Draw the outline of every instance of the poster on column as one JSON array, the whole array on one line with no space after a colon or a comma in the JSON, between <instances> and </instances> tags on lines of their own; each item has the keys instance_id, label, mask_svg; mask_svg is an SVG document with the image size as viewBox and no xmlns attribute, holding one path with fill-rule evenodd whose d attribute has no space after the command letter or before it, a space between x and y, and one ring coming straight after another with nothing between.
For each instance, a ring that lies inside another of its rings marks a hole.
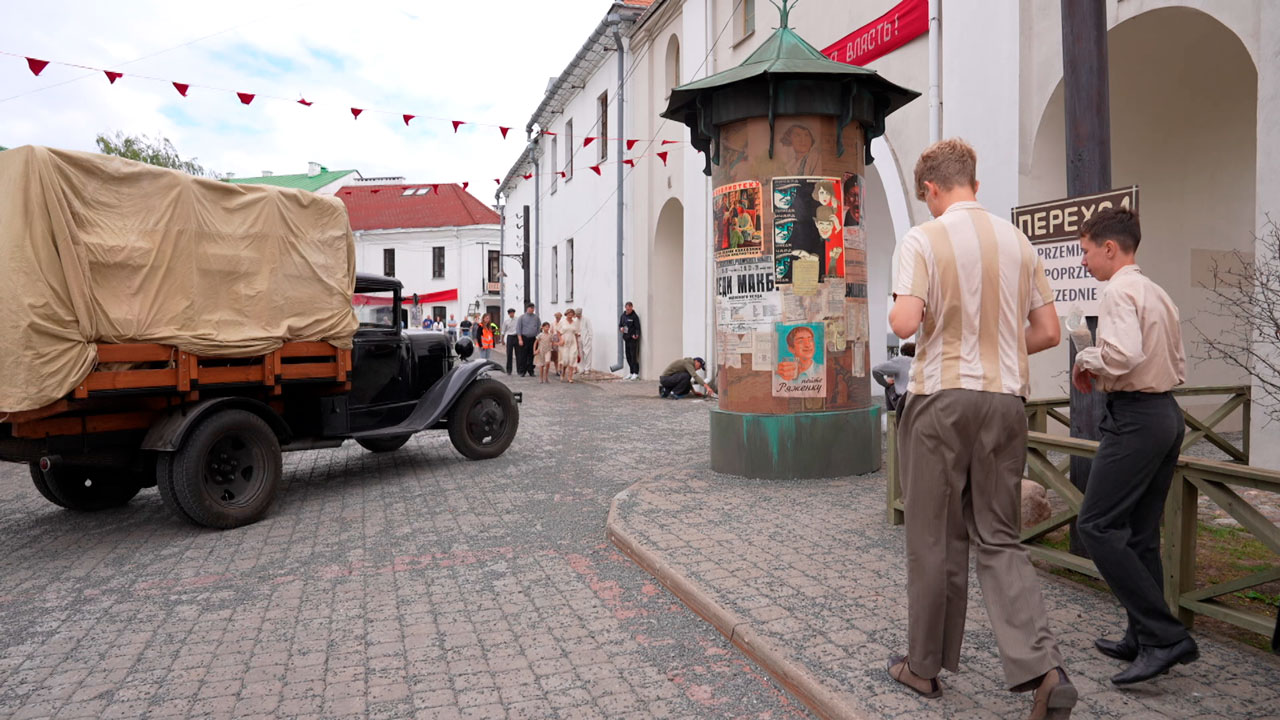
<instances>
[{"instance_id":1,"label":"poster on column","mask_svg":"<svg viewBox=\"0 0 1280 720\"><path fill-rule=\"evenodd\" d=\"M862 223L862 184L861 177L854 173L844 173L843 184L843 228L861 227Z\"/></svg>"},{"instance_id":2,"label":"poster on column","mask_svg":"<svg viewBox=\"0 0 1280 720\"><path fill-rule=\"evenodd\" d=\"M717 325L720 330L737 333L746 333L771 328L781 315L781 299L776 290L772 258L766 256L762 258L727 260L716 263L716 289Z\"/></svg>"},{"instance_id":3,"label":"poster on column","mask_svg":"<svg viewBox=\"0 0 1280 720\"><path fill-rule=\"evenodd\" d=\"M713 193L713 221L714 257L718 260L746 257L759 257L763 250L763 203L760 181L747 181L727 185L716 188Z\"/></svg>"},{"instance_id":4,"label":"poster on column","mask_svg":"<svg viewBox=\"0 0 1280 720\"><path fill-rule=\"evenodd\" d=\"M792 284L794 276L793 264L802 259L815 258L818 263L818 282L824 282L827 277L844 277L844 246L841 220L843 213L841 179L832 177L778 177L771 180L771 193L774 215L774 256L779 284Z\"/></svg>"},{"instance_id":5,"label":"poster on column","mask_svg":"<svg viewBox=\"0 0 1280 720\"><path fill-rule=\"evenodd\" d=\"M780 323L776 325L777 348L776 363L773 370L773 396L809 398L826 396L825 354L824 349L825 326L823 322L807 323Z\"/></svg>"}]
</instances>

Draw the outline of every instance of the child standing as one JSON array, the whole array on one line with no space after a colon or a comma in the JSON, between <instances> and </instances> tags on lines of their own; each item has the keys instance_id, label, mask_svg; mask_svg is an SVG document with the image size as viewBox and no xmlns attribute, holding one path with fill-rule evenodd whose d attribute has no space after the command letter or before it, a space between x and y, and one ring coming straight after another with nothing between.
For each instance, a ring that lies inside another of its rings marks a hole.
<instances>
[{"instance_id":1,"label":"child standing","mask_svg":"<svg viewBox=\"0 0 1280 720\"><path fill-rule=\"evenodd\" d=\"M533 352L534 356L534 363L539 369L540 383L548 383L549 370L552 363L551 359L554 348L550 322L544 322L541 326L541 331L535 340Z\"/></svg>"}]
</instances>

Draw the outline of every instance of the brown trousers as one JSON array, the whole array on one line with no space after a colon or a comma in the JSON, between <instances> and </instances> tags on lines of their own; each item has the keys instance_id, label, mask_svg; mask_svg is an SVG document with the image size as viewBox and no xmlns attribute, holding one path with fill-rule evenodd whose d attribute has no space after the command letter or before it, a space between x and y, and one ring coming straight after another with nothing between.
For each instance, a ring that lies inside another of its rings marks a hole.
<instances>
[{"instance_id":1,"label":"brown trousers","mask_svg":"<svg viewBox=\"0 0 1280 720\"><path fill-rule=\"evenodd\" d=\"M1020 543L1021 481L1025 460L1027 426L1022 399L1013 395L965 390L946 390L929 395L909 395L899 425L899 462L905 505L909 666L914 673L925 678L935 677L941 668L957 671L965 624L970 541L976 547L976 571L1010 690L1030 682L1063 662L1049 629L1038 579L1025 549Z\"/></svg>"}]
</instances>

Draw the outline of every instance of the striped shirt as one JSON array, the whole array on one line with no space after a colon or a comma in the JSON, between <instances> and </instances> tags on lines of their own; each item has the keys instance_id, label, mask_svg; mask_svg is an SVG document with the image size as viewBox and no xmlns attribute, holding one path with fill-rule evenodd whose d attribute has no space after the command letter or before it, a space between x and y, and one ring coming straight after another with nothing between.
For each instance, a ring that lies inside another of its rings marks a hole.
<instances>
[{"instance_id":1,"label":"striped shirt","mask_svg":"<svg viewBox=\"0 0 1280 720\"><path fill-rule=\"evenodd\" d=\"M1053 302L1053 294L1038 256L1024 234L1011 223L986 211L978 202L968 201L952 204L940 217L911 229L901 243L894 294L918 297L924 301L924 315L908 390L913 394L930 394L949 389L963 389L1016 395L1026 398L1030 391L1025 333L1029 312Z\"/></svg>"}]
</instances>

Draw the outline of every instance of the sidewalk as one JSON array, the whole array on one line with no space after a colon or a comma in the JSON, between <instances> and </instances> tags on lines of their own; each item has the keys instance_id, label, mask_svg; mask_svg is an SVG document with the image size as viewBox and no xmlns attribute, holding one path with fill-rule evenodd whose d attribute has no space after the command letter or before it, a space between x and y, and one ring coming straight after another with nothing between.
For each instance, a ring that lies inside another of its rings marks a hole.
<instances>
[{"instance_id":1,"label":"sidewalk","mask_svg":"<svg viewBox=\"0 0 1280 720\"><path fill-rule=\"evenodd\" d=\"M1000 662L976 580L971 572L969 614L960 674L942 673L945 695L936 701L919 698L889 679L884 669L888 654L906 651L905 559L902 529L885 522L884 475L810 481L755 481L713 474L705 465L634 485L615 498L607 522L611 541L823 718L1023 718L1030 709L1031 695L1005 692ZM1213 635L1197 634L1202 659L1150 682L1125 690L1116 689L1108 680L1124 666L1092 649L1095 637L1121 635L1123 612L1110 595L1040 572L1050 619L1068 670L1081 695L1075 718L1280 718L1280 658Z\"/></svg>"}]
</instances>

